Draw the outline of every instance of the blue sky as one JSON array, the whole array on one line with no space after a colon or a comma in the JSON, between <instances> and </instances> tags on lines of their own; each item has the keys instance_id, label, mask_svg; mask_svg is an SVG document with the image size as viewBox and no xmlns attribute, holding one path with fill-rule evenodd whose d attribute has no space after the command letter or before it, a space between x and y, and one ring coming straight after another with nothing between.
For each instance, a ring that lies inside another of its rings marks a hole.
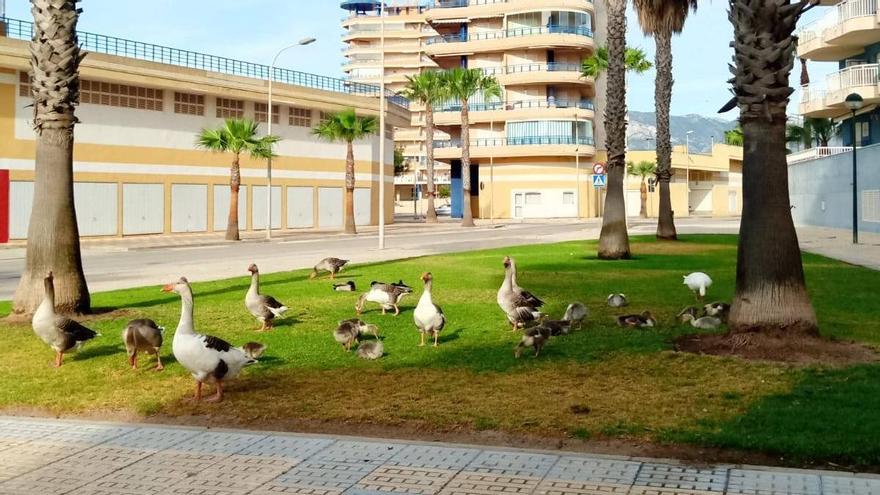
<instances>
[{"instance_id":1,"label":"blue sky","mask_svg":"<svg viewBox=\"0 0 880 495\"><path fill-rule=\"evenodd\" d=\"M288 52L279 60L279 65L299 70L338 77L342 74L340 64L343 60L340 21L345 12L340 9L338 0L168 0L141 2L113 0L84 0L79 4L84 10L80 22L81 30L268 64L278 49L306 36L314 36L319 40L312 45ZM732 27L726 17L727 1L712 0L702 2L697 13L690 17L683 34L673 40L675 81L672 110L673 115L697 113L711 117L729 98L726 81L729 76L727 68L732 52L728 45L732 37ZM630 110L653 111L653 72L630 78L628 102ZM633 14L629 15L628 44L644 49L653 60L654 41L642 35ZM29 2L25 0L7 0L7 15L13 18L30 19ZM835 69L835 65L811 63L810 70L812 80L821 81L826 73ZM817 8L801 21L806 22L821 15L825 8ZM791 80L796 84L799 78L797 65ZM733 119L736 115L732 111L722 118Z\"/></svg>"}]
</instances>

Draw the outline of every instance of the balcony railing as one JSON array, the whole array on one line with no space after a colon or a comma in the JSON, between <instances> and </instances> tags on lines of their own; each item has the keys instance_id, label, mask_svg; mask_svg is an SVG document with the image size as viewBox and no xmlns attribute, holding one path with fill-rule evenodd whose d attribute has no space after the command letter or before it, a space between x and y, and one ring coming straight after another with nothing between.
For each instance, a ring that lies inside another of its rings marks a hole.
<instances>
[{"instance_id":1,"label":"balcony railing","mask_svg":"<svg viewBox=\"0 0 880 495\"><path fill-rule=\"evenodd\" d=\"M264 80L268 80L270 76L270 67L265 65L141 42L101 35L82 31L77 32L81 48L87 51L201 70ZM271 74L273 81L304 87L354 95L377 96L380 90L376 86L350 82L340 79L276 67ZM33 22L7 18L0 18L6 25L6 36L13 39L30 40L33 34ZM409 108L408 100L390 91L386 91L389 101L401 107Z\"/></svg>"},{"instance_id":2,"label":"balcony railing","mask_svg":"<svg viewBox=\"0 0 880 495\"><path fill-rule=\"evenodd\" d=\"M471 6L486 5L501 3L508 3L509 0L435 0L429 3L429 8L458 8Z\"/></svg>"},{"instance_id":3,"label":"balcony railing","mask_svg":"<svg viewBox=\"0 0 880 495\"><path fill-rule=\"evenodd\" d=\"M521 109L542 108L573 108L589 110L594 110L594 104L592 100L541 99L541 100L531 99L533 100L522 100L503 102L489 102L469 103L469 111L485 111L504 110L509 111ZM461 110L460 102L452 101L435 106L434 110L437 112L456 112Z\"/></svg>"},{"instance_id":4,"label":"balcony railing","mask_svg":"<svg viewBox=\"0 0 880 495\"><path fill-rule=\"evenodd\" d=\"M828 75L826 79L826 86L828 91L834 91L861 86L873 86L878 84L878 75L880 75L880 64L862 64L860 65L854 65Z\"/></svg>"},{"instance_id":5,"label":"balcony railing","mask_svg":"<svg viewBox=\"0 0 880 495\"><path fill-rule=\"evenodd\" d=\"M823 39L840 33L840 25L844 22L853 19L863 17L868 17L876 15L877 9L877 0L846 0L836 5L834 9L827 11L824 16L806 25L800 29L798 35L801 43L806 43L818 38Z\"/></svg>"},{"instance_id":6,"label":"balcony railing","mask_svg":"<svg viewBox=\"0 0 880 495\"><path fill-rule=\"evenodd\" d=\"M526 146L543 145L593 145L594 141L592 137L587 136L575 138L574 136L528 136L524 137L485 138L477 139L471 139L470 145L476 147ZM460 148L462 143L460 139L453 139L449 140L434 140L434 147L439 149L444 148Z\"/></svg>"},{"instance_id":7,"label":"balcony railing","mask_svg":"<svg viewBox=\"0 0 880 495\"><path fill-rule=\"evenodd\" d=\"M844 153L852 151L852 147L815 147L787 155L787 159L789 164L797 163Z\"/></svg>"},{"instance_id":8,"label":"balcony railing","mask_svg":"<svg viewBox=\"0 0 880 495\"><path fill-rule=\"evenodd\" d=\"M589 27L579 26L550 25L545 27L529 27L517 28L472 34L462 33L438 36L426 39L426 44L449 43L454 43L518 37L533 36L547 34L568 34L589 37L593 36L592 31Z\"/></svg>"}]
</instances>

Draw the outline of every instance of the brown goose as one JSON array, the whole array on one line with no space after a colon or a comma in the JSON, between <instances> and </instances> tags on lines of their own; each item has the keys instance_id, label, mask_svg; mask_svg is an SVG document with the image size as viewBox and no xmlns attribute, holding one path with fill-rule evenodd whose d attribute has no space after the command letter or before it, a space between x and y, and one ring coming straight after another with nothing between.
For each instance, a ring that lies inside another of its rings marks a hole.
<instances>
[{"instance_id":1,"label":"brown goose","mask_svg":"<svg viewBox=\"0 0 880 495\"><path fill-rule=\"evenodd\" d=\"M258 268L255 264L251 264L247 269L252 275L251 283L245 297L245 305L249 312L262 324L259 331L271 330L273 327L273 320L277 317L281 317L289 308L270 295L261 295L259 292L259 272Z\"/></svg>"},{"instance_id":2,"label":"brown goose","mask_svg":"<svg viewBox=\"0 0 880 495\"><path fill-rule=\"evenodd\" d=\"M518 286L516 280L516 267L514 259L506 256L503 263L505 268L505 277L497 293L497 303L505 313L514 330L523 326L527 323L536 320L541 317L540 307L544 305L544 302L529 292Z\"/></svg>"},{"instance_id":3,"label":"brown goose","mask_svg":"<svg viewBox=\"0 0 880 495\"><path fill-rule=\"evenodd\" d=\"M378 341L377 326L369 324L357 318L340 321L334 333L334 339L341 344L346 352L349 352L354 344L359 341L361 336L371 332Z\"/></svg>"},{"instance_id":4,"label":"brown goose","mask_svg":"<svg viewBox=\"0 0 880 495\"><path fill-rule=\"evenodd\" d=\"M145 352L155 355L157 360L155 371L161 371L164 367L161 362L160 349L163 343L163 339L165 328L157 325L156 322L150 319L136 319L130 321L127 325L122 334L123 341L129 358L129 363L134 371L138 368L137 357L138 352Z\"/></svg>"},{"instance_id":5,"label":"brown goose","mask_svg":"<svg viewBox=\"0 0 880 495\"><path fill-rule=\"evenodd\" d=\"M399 309L398 304L402 298L412 292L412 288L401 282L389 284L373 281L370 290L360 296L355 308L358 315L362 313L366 302L373 302L379 304L382 309L382 315L386 314L387 310L394 309L395 316L399 315Z\"/></svg>"},{"instance_id":6,"label":"brown goose","mask_svg":"<svg viewBox=\"0 0 880 495\"><path fill-rule=\"evenodd\" d=\"M44 279L44 298L34 314L32 320L32 327L37 336L56 352L55 367L61 367L63 359L63 354L71 350L77 350L87 341L92 339L100 334L67 317L55 313L54 275L50 270Z\"/></svg>"},{"instance_id":7,"label":"brown goose","mask_svg":"<svg viewBox=\"0 0 880 495\"><path fill-rule=\"evenodd\" d=\"M616 319L619 326L624 327L635 327L637 328L652 327L656 326L656 320L649 311L645 311L640 314L634 314L619 316Z\"/></svg>"},{"instance_id":8,"label":"brown goose","mask_svg":"<svg viewBox=\"0 0 880 495\"><path fill-rule=\"evenodd\" d=\"M313 271L310 275L310 279L316 278L319 274L319 272L329 272L331 279L334 279L336 274L350 261L333 257L329 257L323 259L313 267Z\"/></svg>"},{"instance_id":9,"label":"brown goose","mask_svg":"<svg viewBox=\"0 0 880 495\"><path fill-rule=\"evenodd\" d=\"M426 335L432 336L434 341L434 347L438 347L439 334L443 329L446 323L446 318L441 308L433 302L432 293L433 276L430 272L426 272L421 277L424 283L424 290L413 313L414 321L421 335L420 347L425 345L425 339Z\"/></svg>"},{"instance_id":10,"label":"brown goose","mask_svg":"<svg viewBox=\"0 0 880 495\"><path fill-rule=\"evenodd\" d=\"M551 337L552 332L550 328L544 325L540 325L523 330L524 331L522 338L515 350L515 357L520 358L522 351L525 347L533 347L535 350L534 357L537 357L543 347Z\"/></svg>"}]
</instances>

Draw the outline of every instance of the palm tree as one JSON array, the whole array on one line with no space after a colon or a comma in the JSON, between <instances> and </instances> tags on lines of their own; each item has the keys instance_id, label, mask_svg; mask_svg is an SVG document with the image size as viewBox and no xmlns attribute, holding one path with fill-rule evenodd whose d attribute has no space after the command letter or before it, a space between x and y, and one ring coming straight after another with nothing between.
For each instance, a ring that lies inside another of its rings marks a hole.
<instances>
[{"instance_id":1,"label":"palm tree","mask_svg":"<svg viewBox=\"0 0 880 495\"><path fill-rule=\"evenodd\" d=\"M654 37L656 46L655 63L657 70L655 81L657 177L659 184L659 211L656 237L660 239L675 240L677 236L671 203L670 182L673 172L671 163L672 149L670 133L670 111L673 83L672 64L673 58L671 46L672 36L682 31L689 12L697 9L697 0L634 0L633 4L638 15L638 19L644 33Z\"/></svg>"},{"instance_id":2,"label":"palm tree","mask_svg":"<svg viewBox=\"0 0 880 495\"><path fill-rule=\"evenodd\" d=\"M656 163L649 161L641 161L637 163L630 161L627 164L627 174L631 176L640 177L640 197L641 201L640 210L640 217L644 218L648 218L647 209L647 202L648 194L646 181L647 177L656 174Z\"/></svg>"},{"instance_id":3,"label":"palm tree","mask_svg":"<svg viewBox=\"0 0 880 495\"><path fill-rule=\"evenodd\" d=\"M358 117L353 107L330 115L312 130L313 135L330 142L346 142L347 150L345 170L344 224L344 233L349 234L357 234L354 213L355 168L353 142L375 134L378 130L378 120L371 116ZM383 207L380 207L379 215L384 215ZM380 162L380 166L385 166L384 162ZM384 187L383 183L378 187ZM384 139L384 135L379 138Z\"/></svg>"},{"instance_id":4,"label":"palm tree","mask_svg":"<svg viewBox=\"0 0 880 495\"><path fill-rule=\"evenodd\" d=\"M742 126L738 124L735 128L724 132L724 143L733 146L743 146L743 131Z\"/></svg>"},{"instance_id":5,"label":"palm tree","mask_svg":"<svg viewBox=\"0 0 880 495\"><path fill-rule=\"evenodd\" d=\"M812 129L807 119L805 119L803 126L796 123L788 123L786 126L786 143L795 143L801 145L805 149L812 147Z\"/></svg>"},{"instance_id":6,"label":"palm tree","mask_svg":"<svg viewBox=\"0 0 880 495\"><path fill-rule=\"evenodd\" d=\"M625 203L623 190L625 167L626 124L626 61L625 46L626 24L626 0L607 0L607 41L608 59L605 119L607 159L607 189L603 219L598 248L598 258L603 259L625 259L630 257L630 251L626 220Z\"/></svg>"},{"instance_id":7,"label":"palm tree","mask_svg":"<svg viewBox=\"0 0 880 495\"><path fill-rule=\"evenodd\" d=\"M434 71L427 71L414 76L407 76L408 83L402 95L412 101L417 101L425 106L425 119L427 175L427 204L426 223L434 223L438 222L435 208L435 201L436 191L434 181L434 148L433 144L434 128L434 105L440 103L446 96L445 88L441 83L440 73Z\"/></svg>"},{"instance_id":8,"label":"palm tree","mask_svg":"<svg viewBox=\"0 0 880 495\"><path fill-rule=\"evenodd\" d=\"M75 0L32 0L32 12L34 19L34 31L30 48L33 80L32 90L34 114L33 125L36 135L36 149L33 205L27 239L25 268L14 296L13 312L22 314L32 313L43 299L43 279L50 269L55 275L55 298L56 310L63 313L85 313L90 311L90 297L82 266L73 190L73 152L75 116L74 109L79 100L79 64L85 54L80 51L76 30L78 11Z\"/></svg>"},{"instance_id":9,"label":"palm tree","mask_svg":"<svg viewBox=\"0 0 880 495\"><path fill-rule=\"evenodd\" d=\"M602 73L608 69L608 54L607 47L602 46L597 49L595 53L582 61L582 76L587 77L598 78ZM645 52L641 49L637 48L627 47L625 54L625 63L627 71L641 74L651 69L654 65L647 58Z\"/></svg>"},{"instance_id":10,"label":"palm tree","mask_svg":"<svg viewBox=\"0 0 880 495\"><path fill-rule=\"evenodd\" d=\"M281 139L276 136L257 137L259 125L251 119L227 119L222 127L211 129L202 129L196 139L196 146L213 152L232 153L233 157L230 173L230 198L227 227L225 239L235 241L240 240L238 217L239 192L241 183L240 162L240 155L247 152L252 158L261 159L267 159L272 156L272 145Z\"/></svg>"},{"instance_id":11,"label":"palm tree","mask_svg":"<svg viewBox=\"0 0 880 495\"><path fill-rule=\"evenodd\" d=\"M468 69L459 67L441 73L441 83L446 89L447 95L460 101L461 105L461 136L462 156L463 212L462 226L469 227L474 226L471 208L470 144L469 137L469 99L476 94L481 93L486 100L501 97L501 88L497 81L494 77L486 75L478 69Z\"/></svg>"},{"instance_id":12,"label":"palm tree","mask_svg":"<svg viewBox=\"0 0 880 495\"><path fill-rule=\"evenodd\" d=\"M731 0L729 17L734 27L734 60L732 84L734 96L720 111L726 111L738 106L745 144L743 152L743 207L739 238L735 293L729 320L730 332L737 333L762 331L783 332L793 337L797 335L818 335L818 324L806 287L799 245L790 210L787 163L785 155L786 111L792 89L789 84L789 76L794 63L796 37L792 34L801 15L815 4L812 0Z\"/></svg>"},{"instance_id":13,"label":"palm tree","mask_svg":"<svg viewBox=\"0 0 880 495\"><path fill-rule=\"evenodd\" d=\"M830 140L839 135L841 131L841 124L829 118L809 118L805 120L805 126L809 126L810 131L815 140L816 146L828 147Z\"/></svg>"}]
</instances>

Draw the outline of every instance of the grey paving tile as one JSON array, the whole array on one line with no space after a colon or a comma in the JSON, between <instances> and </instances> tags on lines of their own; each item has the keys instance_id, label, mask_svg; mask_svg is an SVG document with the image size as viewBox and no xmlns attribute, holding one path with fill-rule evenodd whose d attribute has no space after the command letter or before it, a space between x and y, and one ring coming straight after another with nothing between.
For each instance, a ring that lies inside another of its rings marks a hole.
<instances>
[{"instance_id":1,"label":"grey paving tile","mask_svg":"<svg viewBox=\"0 0 880 495\"><path fill-rule=\"evenodd\" d=\"M325 461L343 463L373 463L380 464L390 459L406 447L400 444L378 442L356 441L337 441L328 447L315 454L313 459Z\"/></svg>"},{"instance_id":2,"label":"grey paving tile","mask_svg":"<svg viewBox=\"0 0 880 495\"><path fill-rule=\"evenodd\" d=\"M234 455L217 462L193 476L194 479L205 480L215 480L261 485L289 471L295 464L286 460L267 457Z\"/></svg>"},{"instance_id":3,"label":"grey paving tile","mask_svg":"<svg viewBox=\"0 0 880 495\"><path fill-rule=\"evenodd\" d=\"M654 463L644 463L641 468L631 490L631 495L655 495L685 493L724 493L728 471L724 468L699 468L686 466Z\"/></svg>"},{"instance_id":4,"label":"grey paving tile","mask_svg":"<svg viewBox=\"0 0 880 495\"><path fill-rule=\"evenodd\" d=\"M875 495L880 494L880 478L874 477L846 476L844 475L836 476L821 476L822 490L823 495Z\"/></svg>"},{"instance_id":5,"label":"grey paving tile","mask_svg":"<svg viewBox=\"0 0 880 495\"><path fill-rule=\"evenodd\" d=\"M207 453L218 456L234 454L254 444L260 440L266 437L266 435L256 434L221 432L201 432L183 442L178 443L168 450L178 452Z\"/></svg>"},{"instance_id":6,"label":"grey paving tile","mask_svg":"<svg viewBox=\"0 0 880 495\"><path fill-rule=\"evenodd\" d=\"M91 445L87 444L63 444L39 440L26 443L10 450L0 452L0 482L5 481L24 474L85 450Z\"/></svg>"},{"instance_id":7,"label":"grey paving tile","mask_svg":"<svg viewBox=\"0 0 880 495\"><path fill-rule=\"evenodd\" d=\"M542 479L538 477L504 475L485 472L471 472L465 471L457 474L439 493L445 495L495 495L499 494L510 495L527 495L533 493Z\"/></svg>"},{"instance_id":8,"label":"grey paving tile","mask_svg":"<svg viewBox=\"0 0 880 495\"><path fill-rule=\"evenodd\" d=\"M148 427L144 428L139 428L117 437L111 438L102 445L124 448L145 450L148 451L159 451L188 441L198 435L201 432L194 430L175 429L163 428Z\"/></svg>"},{"instance_id":9,"label":"grey paving tile","mask_svg":"<svg viewBox=\"0 0 880 495\"><path fill-rule=\"evenodd\" d=\"M184 479L186 475L173 472L155 472L127 469L121 469L99 479L91 481L71 493L78 495L97 493L103 494L124 495L156 494L162 493L170 487Z\"/></svg>"},{"instance_id":10,"label":"grey paving tile","mask_svg":"<svg viewBox=\"0 0 880 495\"><path fill-rule=\"evenodd\" d=\"M641 463L635 461L569 456L564 456L559 459L546 475L547 480L566 481L575 481L616 484L629 486L634 483Z\"/></svg>"},{"instance_id":11,"label":"grey paving tile","mask_svg":"<svg viewBox=\"0 0 880 495\"><path fill-rule=\"evenodd\" d=\"M622 484L591 481L572 481L545 479L539 483L533 494L538 495L629 495L631 484Z\"/></svg>"},{"instance_id":12,"label":"grey paving tile","mask_svg":"<svg viewBox=\"0 0 880 495\"><path fill-rule=\"evenodd\" d=\"M776 495L780 494L791 495L821 495L821 490L820 476L815 475L781 471L777 472L769 471L730 469L727 493L731 495Z\"/></svg>"},{"instance_id":13,"label":"grey paving tile","mask_svg":"<svg viewBox=\"0 0 880 495\"><path fill-rule=\"evenodd\" d=\"M315 460L311 459L300 464L272 481L274 485L307 489L312 488L341 492L353 486L375 469L377 466L372 462L350 463Z\"/></svg>"},{"instance_id":14,"label":"grey paving tile","mask_svg":"<svg viewBox=\"0 0 880 495\"><path fill-rule=\"evenodd\" d=\"M34 439L44 437L50 434L58 432L70 427L71 425L54 422L31 420L0 420L0 439Z\"/></svg>"},{"instance_id":15,"label":"grey paving tile","mask_svg":"<svg viewBox=\"0 0 880 495\"><path fill-rule=\"evenodd\" d=\"M336 440L317 438L307 438L280 435L265 437L237 452L237 454L242 455L266 457L284 459L290 462L299 463L332 445Z\"/></svg>"},{"instance_id":16,"label":"grey paving tile","mask_svg":"<svg viewBox=\"0 0 880 495\"><path fill-rule=\"evenodd\" d=\"M544 477L558 460L559 456L541 454L489 451L483 451L467 466L466 470L479 473L488 473L511 476Z\"/></svg>"},{"instance_id":17,"label":"grey paving tile","mask_svg":"<svg viewBox=\"0 0 880 495\"><path fill-rule=\"evenodd\" d=\"M433 495L437 493L456 475L456 471L450 470L391 465L383 465L366 476L352 488L346 490L345 494L354 494L365 495L391 492L424 495Z\"/></svg>"},{"instance_id":18,"label":"grey paving tile","mask_svg":"<svg viewBox=\"0 0 880 495\"><path fill-rule=\"evenodd\" d=\"M270 482L252 491L249 495L338 495L342 493L341 489L327 488L307 487L287 486Z\"/></svg>"},{"instance_id":19,"label":"grey paving tile","mask_svg":"<svg viewBox=\"0 0 880 495\"><path fill-rule=\"evenodd\" d=\"M462 469L472 462L480 453L479 449L456 448L435 446L413 445L407 445L388 461L390 465L443 469Z\"/></svg>"},{"instance_id":20,"label":"grey paving tile","mask_svg":"<svg viewBox=\"0 0 880 495\"><path fill-rule=\"evenodd\" d=\"M260 485L257 484L234 480L200 479L195 478L183 480L161 493L180 495L243 495L249 493Z\"/></svg>"},{"instance_id":21,"label":"grey paving tile","mask_svg":"<svg viewBox=\"0 0 880 495\"><path fill-rule=\"evenodd\" d=\"M96 425L74 424L68 428L54 432L39 440L66 443L92 444L92 445L105 442L109 440L135 430L136 428L111 425Z\"/></svg>"}]
</instances>

